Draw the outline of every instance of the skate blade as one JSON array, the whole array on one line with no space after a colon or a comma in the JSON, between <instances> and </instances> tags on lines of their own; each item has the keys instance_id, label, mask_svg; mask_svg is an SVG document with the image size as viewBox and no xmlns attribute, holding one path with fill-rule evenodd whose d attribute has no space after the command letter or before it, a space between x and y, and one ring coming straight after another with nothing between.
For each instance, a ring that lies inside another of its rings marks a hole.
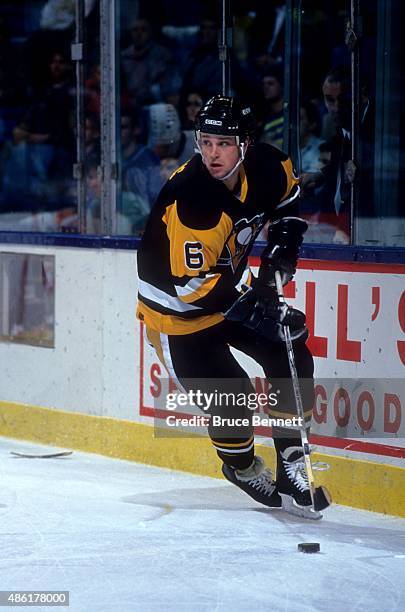
<instances>
[{"instance_id":1,"label":"skate blade","mask_svg":"<svg viewBox=\"0 0 405 612\"><path fill-rule=\"evenodd\" d=\"M311 506L308 507L300 506L296 503L292 496L283 493L279 493L282 499L282 509L288 513L292 515L311 520L318 520L322 519L323 515L319 512L314 510Z\"/></svg>"}]
</instances>

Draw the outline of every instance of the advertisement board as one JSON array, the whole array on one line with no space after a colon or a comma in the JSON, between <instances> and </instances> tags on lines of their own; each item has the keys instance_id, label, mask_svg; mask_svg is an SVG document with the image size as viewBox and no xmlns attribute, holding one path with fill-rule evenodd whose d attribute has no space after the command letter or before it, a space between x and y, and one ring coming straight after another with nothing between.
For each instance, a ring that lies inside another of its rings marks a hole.
<instances>
[{"instance_id":1,"label":"advertisement board","mask_svg":"<svg viewBox=\"0 0 405 612\"><path fill-rule=\"evenodd\" d=\"M376 264L364 264L305 260L300 263L295 279L285 288L285 294L290 305L305 311L310 335L308 343L315 360L315 401L313 410L312 443L329 448L342 449L401 458L405 456L405 271L403 266ZM176 393L176 385L168 379L166 372L140 330L140 415L161 421L167 416L164 398L168 393ZM257 392L268 390L267 383L259 366L243 354L235 350L235 355L248 373ZM177 415L188 417L199 413L195 407L186 406ZM271 435L271 429L258 426L256 433L266 438ZM258 258L251 258L251 267L255 273L259 263Z\"/></svg>"}]
</instances>

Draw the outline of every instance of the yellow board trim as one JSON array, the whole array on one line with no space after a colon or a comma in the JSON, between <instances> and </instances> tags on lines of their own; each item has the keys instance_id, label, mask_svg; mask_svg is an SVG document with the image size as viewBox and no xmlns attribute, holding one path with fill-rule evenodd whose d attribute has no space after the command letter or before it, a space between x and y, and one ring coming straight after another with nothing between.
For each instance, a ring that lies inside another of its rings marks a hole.
<instances>
[{"instance_id":1,"label":"yellow board trim","mask_svg":"<svg viewBox=\"0 0 405 612\"><path fill-rule=\"evenodd\" d=\"M217 478L221 477L220 463L209 439L200 437L179 437L178 433L172 437L155 437L155 429L151 426L120 419L75 413L11 402L0 401L0 436L25 440L114 457ZM313 461L326 461L330 466L329 471L315 472L317 485L322 484L328 487L336 503L376 512L405 517L405 469L390 465L342 457L313 453ZM257 452L274 468L275 455L273 448L257 445Z\"/></svg>"}]
</instances>

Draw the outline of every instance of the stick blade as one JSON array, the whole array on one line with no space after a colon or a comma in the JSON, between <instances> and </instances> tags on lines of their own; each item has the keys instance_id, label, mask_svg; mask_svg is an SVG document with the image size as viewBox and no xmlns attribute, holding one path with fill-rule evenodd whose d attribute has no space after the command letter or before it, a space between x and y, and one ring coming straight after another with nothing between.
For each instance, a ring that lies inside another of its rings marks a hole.
<instances>
[{"instance_id":1,"label":"stick blade","mask_svg":"<svg viewBox=\"0 0 405 612\"><path fill-rule=\"evenodd\" d=\"M49 453L40 454L22 453L14 451L10 451L10 453L14 456L22 458L39 459L43 459L63 457L71 455L74 451L65 451Z\"/></svg>"},{"instance_id":2,"label":"stick blade","mask_svg":"<svg viewBox=\"0 0 405 612\"><path fill-rule=\"evenodd\" d=\"M324 486L320 486L315 489L313 497L314 503L314 508L317 512L323 510L328 507L332 503L332 499L330 494L328 490Z\"/></svg>"}]
</instances>

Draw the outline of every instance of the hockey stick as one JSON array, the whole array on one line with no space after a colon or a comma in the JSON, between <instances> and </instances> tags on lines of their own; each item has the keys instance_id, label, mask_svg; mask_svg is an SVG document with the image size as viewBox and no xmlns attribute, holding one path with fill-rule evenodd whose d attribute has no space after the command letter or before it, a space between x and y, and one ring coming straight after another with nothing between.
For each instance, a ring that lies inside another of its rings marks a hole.
<instances>
[{"instance_id":1,"label":"hockey stick","mask_svg":"<svg viewBox=\"0 0 405 612\"><path fill-rule=\"evenodd\" d=\"M283 329L290 370L297 412L299 419L299 427L307 476L310 489L312 504L315 511L320 511L331 505L331 498L330 494L326 488L322 486L316 487L315 484L312 465L310 455L310 448L305 423L305 418L298 376L296 368L293 347L290 333L290 329L288 325L283 325ZM275 271L275 278L278 297L281 303L285 304L285 301L281 276L279 271Z\"/></svg>"},{"instance_id":2,"label":"hockey stick","mask_svg":"<svg viewBox=\"0 0 405 612\"><path fill-rule=\"evenodd\" d=\"M24 458L28 458L33 459L37 458L41 459L54 458L63 457L71 455L74 451L63 451L51 453L38 454L22 453L14 451L10 451L10 454L17 457Z\"/></svg>"}]
</instances>

